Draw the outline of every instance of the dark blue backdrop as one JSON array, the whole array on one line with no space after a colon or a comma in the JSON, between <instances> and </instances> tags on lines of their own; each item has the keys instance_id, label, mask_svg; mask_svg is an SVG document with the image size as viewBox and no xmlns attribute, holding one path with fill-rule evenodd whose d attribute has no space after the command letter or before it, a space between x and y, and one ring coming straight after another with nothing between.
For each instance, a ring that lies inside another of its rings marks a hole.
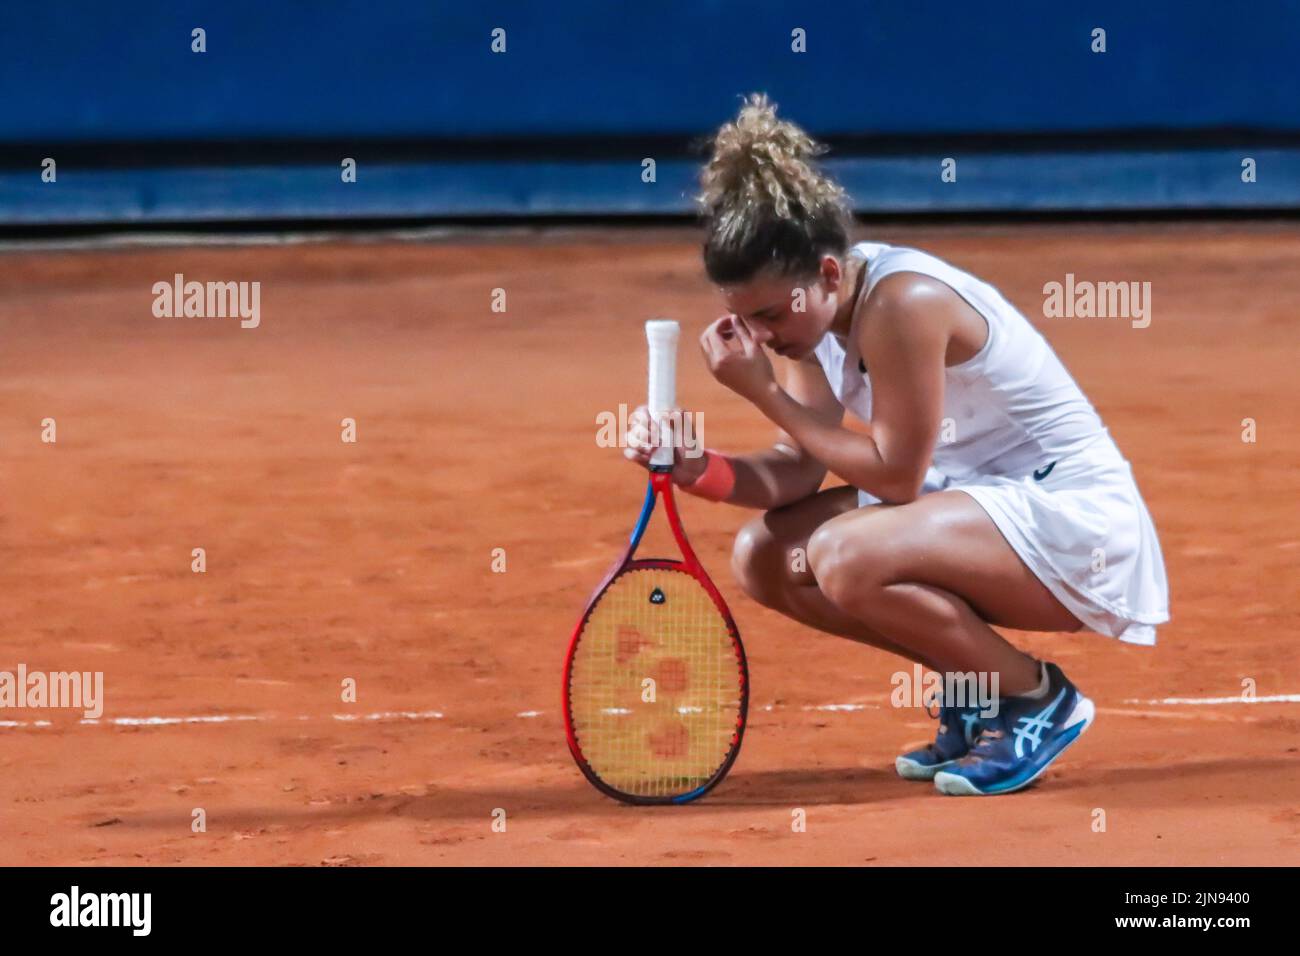
<instances>
[{"instance_id":1,"label":"dark blue backdrop","mask_svg":"<svg viewBox=\"0 0 1300 956\"><path fill-rule=\"evenodd\" d=\"M685 211L692 170L680 147L685 138L709 132L734 112L741 92L765 89L791 118L842 145L843 174L864 209L1127 208L1300 206L1300 3L1274 0L1237 8L1205 2L1008 2L963 4L897 0L823 4L703 1L638 4L613 0L513 3L320 2L316 0L108 3L70 0L56 4L5 3L0 12L0 218L8 222L544 212ZM1240 158L1267 156L1254 190L1240 183ZM358 183L341 186L337 160L346 154L362 162ZM937 163L947 155L959 159L958 183L940 184ZM658 184L641 183L639 162L648 155L662 161ZM39 183L39 162L48 155L60 161L58 184ZM192 28L207 30L207 53L190 52ZM491 30L506 29L507 53L490 52ZM1095 26L1107 31L1107 53L1089 50ZM807 53L791 52L791 30L807 31Z\"/></svg>"}]
</instances>

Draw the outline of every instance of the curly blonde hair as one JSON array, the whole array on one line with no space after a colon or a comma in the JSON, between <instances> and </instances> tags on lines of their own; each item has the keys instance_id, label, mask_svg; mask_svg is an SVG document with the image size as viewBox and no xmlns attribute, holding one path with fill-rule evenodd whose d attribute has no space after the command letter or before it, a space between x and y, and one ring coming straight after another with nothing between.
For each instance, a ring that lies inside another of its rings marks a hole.
<instances>
[{"instance_id":1,"label":"curly blonde hair","mask_svg":"<svg viewBox=\"0 0 1300 956\"><path fill-rule=\"evenodd\" d=\"M707 230L703 250L706 271L712 281L721 284L746 282L764 269L772 269L777 275L807 277L817 272L822 254L844 255L853 222L848 196L842 187L813 164L813 159L827 151L796 124L776 118L776 106L762 93L748 96L735 120L720 127L712 142L712 156L700 173L701 192L696 198Z\"/></svg>"}]
</instances>

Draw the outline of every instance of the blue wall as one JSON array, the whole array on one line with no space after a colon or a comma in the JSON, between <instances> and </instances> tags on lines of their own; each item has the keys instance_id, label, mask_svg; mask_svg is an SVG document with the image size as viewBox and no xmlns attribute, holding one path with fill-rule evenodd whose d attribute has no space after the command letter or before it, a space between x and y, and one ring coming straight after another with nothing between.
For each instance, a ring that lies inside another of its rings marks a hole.
<instances>
[{"instance_id":1,"label":"blue wall","mask_svg":"<svg viewBox=\"0 0 1300 956\"><path fill-rule=\"evenodd\" d=\"M1070 2L1059 0L955 3L897 0L816 5L712 0L639 4L614 0L464 4L293 0L109 3L69 0L56 4L5 4L0 11L0 222L579 212L686 211L692 171L679 146L732 116L742 92L765 89L789 116L820 136L846 137L844 175L865 210L1300 207L1300 3L1275 0L1234 8L1206 2ZM1240 184L1240 158L1268 152L1255 189ZM342 154L362 160L359 183L343 188L336 171ZM959 159L958 183L939 188L937 164L944 155ZM642 157L663 160L658 188L640 182ZM49 155L61 161L58 184L40 184L39 161ZM190 52L190 30L207 30L208 53ZM808 53L790 52L790 30L806 29ZM488 49L493 27L507 30L507 54ZM1107 53L1090 52L1092 28L1107 29ZM553 167L534 166L542 143ZM105 144L133 144L135 150L104 151Z\"/></svg>"}]
</instances>

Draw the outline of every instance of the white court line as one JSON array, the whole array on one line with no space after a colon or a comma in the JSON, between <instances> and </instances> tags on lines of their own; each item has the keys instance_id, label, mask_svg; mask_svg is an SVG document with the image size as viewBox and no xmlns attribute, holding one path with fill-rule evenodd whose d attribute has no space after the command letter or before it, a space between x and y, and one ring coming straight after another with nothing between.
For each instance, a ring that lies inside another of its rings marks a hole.
<instances>
[{"instance_id":1,"label":"white court line","mask_svg":"<svg viewBox=\"0 0 1300 956\"><path fill-rule=\"evenodd\" d=\"M818 705L802 705L799 709L803 711L844 712L854 712L869 709L882 709L881 705L853 703L840 704L833 703ZM771 712L777 709L777 705L769 703L761 707L761 711Z\"/></svg>"},{"instance_id":2,"label":"white court line","mask_svg":"<svg viewBox=\"0 0 1300 956\"><path fill-rule=\"evenodd\" d=\"M435 711L414 712L406 711L400 712L383 712L364 715L334 714L332 719L340 721L371 721L391 719L422 720L429 719L442 719L445 714Z\"/></svg>"},{"instance_id":3,"label":"white court line","mask_svg":"<svg viewBox=\"0 0 1300 956\"><path fill-rule=\"evenodd\" d=\"M879 705L857 704L825 704L821 705L805 705L801 709L805 711L813 710L827 712L850 712L859 711L867 709L881 709Z\"/></svg>"},{"instance_id":4,"label":"white court line","mask_svg":"<svg viewBox=\"0 0 1300 956\"><path fill-rule=\"evenodd\" d=\"M1240 696L1224 697L1189 698L1168 698L1147 700L1137 699L1128 699L1122 702L1128 704L1159 705L1203 705L1281 703L1300 703L1300 694L1285 694L1250 698Z\"/></svg>"},{"instance_id":5,"label":"white court line","mask_svg":"<svg viewBox=\"0 0 1300 956\"><path fill-rule=\"evenodd\" d=\"M1203 711L1199 712L1180 711L1171 709L1161 710L1150 710L1098 707L1096 713L1109 715L1182 720L1211 720L1245 722L1256 722L1259 718L1242 716L1232 717L1220 713Z\"/></svg>"},{"instance_id":6,"label":"white court line","mask_svg":"<svg viewBox=\"0 0 1300 956\"><path fill-rule=\"evenodd\" d=\"M272 722L283 719L294 719L302 721L332 719L338 721L375 721L399 719L408 720L442 719L445 715L437 711L388 711L360 715L350 714L336 714L325 716L302 715L292 718L282 718L277 715L217 715L125 717L105 718L82 718L76 723L86 726L163 726L189 724L218 724L242 722ZM41 727L53 726L49 720L22 721L18 720L0 720L0 728Z\"/></svg>"},{"instance_id":7,"label":"white court line","mask_svg":"<svg viewBox=\"0 0 1300 956\"><path fill-rule=\"evenodd\" d=\"M87 726L132 726L136 727L253 722L273 722L279 720L308 721L330 719L341 722L371 722L389 720L404 720L419 721L445 719L443 711L389 711L366 714L336 714L325 716L303 715L284 717L277 715L209 715L96 718L82 718L77 723ZM1249 704L1300 704L1300 694L1283 694L1253 698L1231 697L1128 699L1122 702L1131 705L1162 706ZM870 709L884 709L882 705L856 703L803 705L799 709L806 712L855 712ZM48 720L0 720L0 728L47 728L54 725ZM529 710L516 713L516 718L529 719L542 715L545 711ZM616 715L632 714L630 710L619 708L606 708L604 712ZM1137 715L1142 712L1102 708L1102 712ZM766 712L773 712L778 706L770 703L758 708ZM692 708L677 708L681 713L691 712Z\"/></svg>"},{"instance_id":8,"label":"white court line","mask_svg":"<svg viewBox=\"0 0 1300 956\"><path fill-rule=\"evenodd\" d=\"M212 715L206 716L171 717L128 717L97 719L83 718L78 723L85 725L94 725L105 724L123 726L152 726L201 723L222 723L244 721L255 721L263 719L255 716L241 715Z\"/></svg>"}]
</instances>

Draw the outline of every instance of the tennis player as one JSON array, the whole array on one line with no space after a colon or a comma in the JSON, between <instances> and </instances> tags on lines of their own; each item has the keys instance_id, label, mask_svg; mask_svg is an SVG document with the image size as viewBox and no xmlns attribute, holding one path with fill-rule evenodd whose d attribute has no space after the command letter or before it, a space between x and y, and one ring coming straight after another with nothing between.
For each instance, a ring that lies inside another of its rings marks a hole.
<instances>
[{"instance_id":1,"label":"tennis player","mask_svg":"<svg viewBox=\"0 0 1300 956\"><path fill-rule=\"evenodd\" d=\"M1157 535L1128 464L1085 395L1035 328L994 287L923 251L871 242L849 245L852 216L845 191L813 164L824 148L777 113L764 95L753 95L718 133L701 176L705 269L730 310L702 333L702 354L716 380L751 403L780 430L773 447L743 455L677 453L672 480L686 492L764 512L742 528L734 544L733 570L753 599L813 628L873 645L947 675L997 676L997 707L954 695L942 701L935 743L896 758L897 772L907 779L930 780L944 794L1003 794L1028 786L1091 724L1095 708L1058 667L1015 648L993 626L1029 631L1091 631L1138 645L1154 645L1157 625L1169 620L1166 576ZM630 418L626 455L646 466L654 435L643 407ZM867 426L853 431L843 425L846 409ZM769 353L782 357L784 385L778 382ZM821 491L827 471L848 484Z\"/></svg>"}]
</instances>

